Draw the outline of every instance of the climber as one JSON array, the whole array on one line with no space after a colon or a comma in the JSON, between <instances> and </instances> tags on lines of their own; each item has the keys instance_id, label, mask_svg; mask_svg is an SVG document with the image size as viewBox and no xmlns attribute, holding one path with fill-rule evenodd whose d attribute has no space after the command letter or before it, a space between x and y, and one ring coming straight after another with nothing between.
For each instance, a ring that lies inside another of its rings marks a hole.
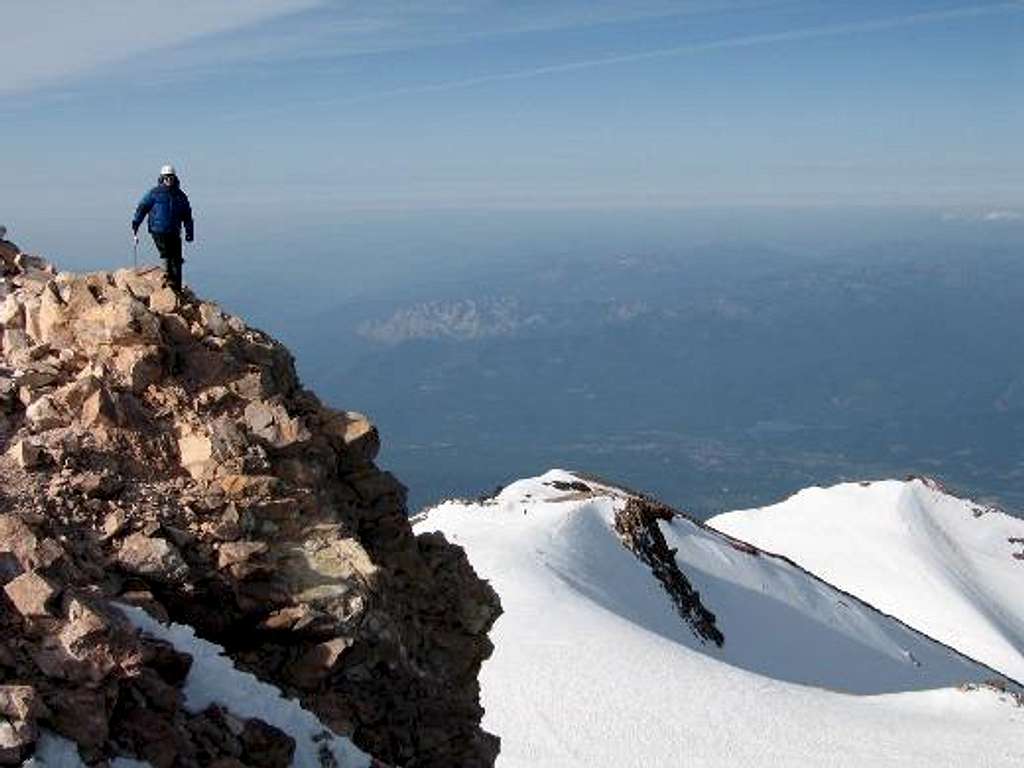
<instances>
[{"instance_id":1,"label":"climber","mask_svg":"<svg viewBox=\"0 0 1024 768\"><path fill-rule=\"evenodd\" d=\"M161 168L157 185L145 195L138 205L131 224L136 244L138 243L138 230L144 218L148 217L148 228L161 258L166 262L166 274L173 290L180 293L182 289L182 267L183 263L181 235L182 225L185 231L185 242L193 242L194 228L190 204L187 196L180 188L180 183L173 165L165 165Z\"/></svg>"}]
</instances>

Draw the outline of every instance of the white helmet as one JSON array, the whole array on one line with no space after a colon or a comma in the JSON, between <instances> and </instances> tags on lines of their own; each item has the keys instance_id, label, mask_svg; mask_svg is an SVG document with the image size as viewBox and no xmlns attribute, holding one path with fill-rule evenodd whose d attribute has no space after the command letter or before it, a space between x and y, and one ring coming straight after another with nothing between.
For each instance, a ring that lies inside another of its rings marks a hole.
<instances>
[{"instance_id":1,"label":"white helmet","mask_svg":"<svg viewBox=\"0 0 1024 768\"><path fill-rule=\"evenodd\" d=\"M177 176L174 166L170 164L166 164L161 167L159 176Z\"/></svg>"}]
</instances>

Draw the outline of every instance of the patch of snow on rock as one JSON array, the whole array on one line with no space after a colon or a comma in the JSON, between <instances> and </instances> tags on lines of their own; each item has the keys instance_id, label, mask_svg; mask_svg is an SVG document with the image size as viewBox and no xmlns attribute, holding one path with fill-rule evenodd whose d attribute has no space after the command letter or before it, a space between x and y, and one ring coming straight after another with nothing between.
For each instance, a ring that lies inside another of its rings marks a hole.
<instances>
[{"instance_id":1,"label":"patch of snow on rock","mask_svg":"<svg viewBox=\"0 0 1024 768\"><path fill-rule=\"evenodd\" d=\"M348 739L335 735L313 714L306 710L295 700L284 698L280 690L259 680L251 674L237 670L220 646L198 638L191 627L179 624L164 625L141 609L125 605L118 605L130 622L145 634L169 642L178 650L192 655L193 663L183 689L186 707L191 711L200 711L212 704L219 704L237 716L260 719L282 730L295 739L296 747L293 764L297 768L328 766L332 768L369 768L372 760Z\"/></svg>"}]
</instances>

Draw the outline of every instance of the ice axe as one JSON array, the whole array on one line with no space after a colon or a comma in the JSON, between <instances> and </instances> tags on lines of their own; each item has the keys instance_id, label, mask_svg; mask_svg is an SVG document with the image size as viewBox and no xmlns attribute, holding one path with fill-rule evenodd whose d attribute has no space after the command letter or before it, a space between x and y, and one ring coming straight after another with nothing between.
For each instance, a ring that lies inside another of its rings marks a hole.
<instances>
[{"instance_id":1,"label":"ice axe","mask_svg":"<svg viewBox=\"0 0 1024 768\"><path fill-rule=\"evenodd\" d=\"M133 234L133 261L134 269L137 270L138 268L138 250L139 238L137 232Z\"/></svg>"}]
</instances>

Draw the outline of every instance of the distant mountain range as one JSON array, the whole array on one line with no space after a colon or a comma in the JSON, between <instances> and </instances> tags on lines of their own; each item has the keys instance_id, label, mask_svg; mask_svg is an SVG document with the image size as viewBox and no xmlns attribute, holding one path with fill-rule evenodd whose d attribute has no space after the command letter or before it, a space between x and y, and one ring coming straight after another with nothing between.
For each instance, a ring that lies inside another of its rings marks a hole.
<instances>
[{"instance_id":1,"label":"distant mountain range","mask_svg":"<svg viewBox=\"0 0 1024 768\"><path fill-rule=\"evenodd\" d=\"M1024 349L1018 329L1024 322L1024 264L1011 246L891 242L836 255L795 254L763 247L710 247L672 255L617 255L530 260L451 275L448 279L345 305L316 323L353 331L342 343L332 336L304 353L309 379L332 400L357 403L379 416L386 435L385 461L411 482L414 508L449 495L477 493L550 466L577 466L620 477L703 516L729 509L768 504L799 488L851 479L927 474L1011 509L1023 508L1021 434L1024 429Z\"/></svg>"}]
</instances>

